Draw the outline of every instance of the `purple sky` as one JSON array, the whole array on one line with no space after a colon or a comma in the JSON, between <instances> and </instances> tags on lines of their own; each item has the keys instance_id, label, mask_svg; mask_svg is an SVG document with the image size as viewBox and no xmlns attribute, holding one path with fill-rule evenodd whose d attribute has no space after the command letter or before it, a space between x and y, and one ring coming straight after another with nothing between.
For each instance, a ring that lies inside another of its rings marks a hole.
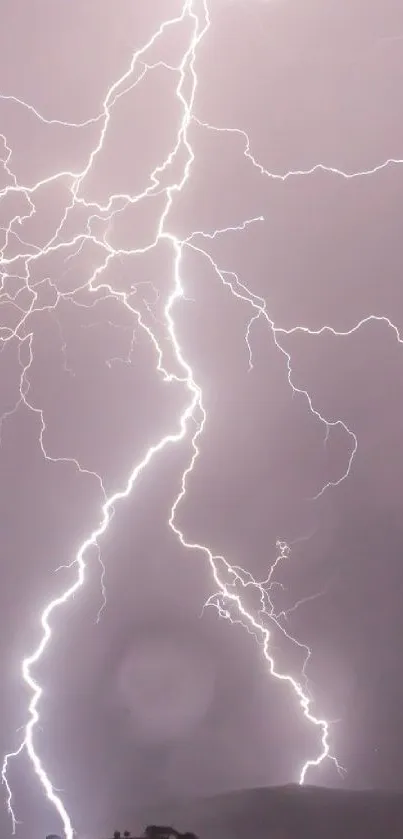
<instances>
[{"instance_id":1,"label":"purple sky","mask_svg":"<svg viewBox=\"0 0 403 839\"><path fill-rule=\"evenodd\" d=\"M312 650L306 673L314 714L331 721L330 750L348 771L343 779L329 759L306 777L310 783L349 787L403 786L402 563L403 442L401 246L400 211L403 177L402 155L403 8L397 0L275 0L268 2L209 0L210 26L196 52L197 91L187 135L194 157L185 186L174 197L164 228L181 242L197 230L211 233L262 217L242 230L191 239L205 254L184 245L180 270L185 296L172 309L178 341L202 394L207 417L196 463L175 521L190 542L202 543L262 581L278 556L277 539L286 540L292 551L277 567L272 597L278 612L311 597L277 627L265 617L278 670L300 680L305 651L284 638L281 627ZM188 6L203 25L205 10L202 0L55 3L51 0L6 0L0 34L0 245L1 249L0 470L2 673L0 744L4 754L23 741L30 693L21 680L20 662L41 640L40 614L46 603L73 583L78 569L66 567L100 521L103 496L121 490L150 445L175 432L192 395L183 382L166 383L156 369L158 340L165 369L180 376L163 312L175 281L174 248L166 238L142 254L126 253L152 245L171 184L180 183L189 155L184 143L161 177L158 194L131 204L126 200L151 187L150 175L174 147L184 111L177 96L178 68L191 42L194 17L170 26L138 62L104 121L102 104L109 89L129 68L132 57L162 24ZM51 617L53 640L33 674L43 687L35 745L80 837L115 825L121 809L163 799L297 780L303 763L319 754L320 732L304 720L291 687L272 680L256 638L203 605L217 590L204 554L183 549L167 523L192 453L191 438L198 426L190 419L186 438L157 455L116 511L99 545L105 577L92 547L84 587ZM20 839L36 839L61 826L24 753L9 768ZM254 309L222 283L214 263L263 300L276 331L261 316L246 333ZM78 191L89 207L71 201L72 173L84 172L105 128L102 145ZM338 483L348 468L354 433L359 444L347 478L312 500L326 484ZM5 806L0 815L0 836L11 836L12 823ZM258 618L259 599L252 587L243 604ZM245 155L244 131L260 170ZM188 67L182 94L189 98L192 80ZM99 616L104 583L108 601Z\"/></svg>"}]
</instances>

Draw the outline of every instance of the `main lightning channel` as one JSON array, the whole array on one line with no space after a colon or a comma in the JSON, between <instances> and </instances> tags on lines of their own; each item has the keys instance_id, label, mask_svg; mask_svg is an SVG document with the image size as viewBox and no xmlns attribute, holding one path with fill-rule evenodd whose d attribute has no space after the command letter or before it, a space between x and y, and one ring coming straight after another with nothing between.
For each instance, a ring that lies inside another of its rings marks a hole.
<instances>
[{"instance_id":1,"label":"main lightning channel","mask_svg":"<svg viewBox=\"0 0 403 839\"><path fill-rule=\"evenodd\" d=\"M245 338L251 367L253 363L250 334L253 323L260 318L265 320L285 361L290 387L307 400L311 412L327 428L340 424L353 441L347 467L339 480L328 482L318 494L344 480L349 473L357 447L357 437L340 419L325 419L314 406L310 394L292 384L291 358L278 341L278 335L298 330L314 333L302 326L286 331L274 324L267 313L265 301L251 292L234 273L220 268L199 242L232 231L240 233L246 226L263 219L249 219L237 225L207 233L197 230L183 242L168 229L168 217L176 194L180 193L188 182L194 157L188 131L192 124L211 130L239 134L245 141L244 155L264 175L284 179L293 175L308 175L319 168L346 177L368 174L403 161L388 160L368 172L349 174L320 164L305 172L298 171L276 176L264 169L251 154L248 134L239 129L221 129L199 121L194 112L197 78L195 65L198 48L211 25L207 0L184 0L180 14L163 21L145 45L133 54L129 68L109 88L99 114L81 123L68 123L58 119L48 119L32 106L12 96L0 96L0 100L8 100L27 109L44 124L81 128L101 124L99 136L81 172L59 171L33 185L21 185L12 171L12 150L3 134L4 154L0 162L11 183L0 192L0 199L11 193L21 193L29 203L26 215L15 215L7 228L0 264L0 302L10 302L22 313L17 326L0 328L0 342L19 340L21 348L28 346L28 361L21 363L20 396L13 410L3 417L2 422L18 409L21 403L39 415L41 421L40 444L44 458L57 462L70 462L80 471L96 478L103 494L100 520L80 547L70 567L77 569L73 582L45 606L40 618L42 633L38 647L21 662L22 677L31 694L23 739L18 748L4 757L2 778L7 790L7 804L15 833L17 823L8 772L10 762L25 750L46 795L60 817L66 839L73 839L74 832L71 818L44 766L35 746L35 732L40 719L39 705L43 690L33 673L52 639L52 620L56 612L68 603L85 582L88 552L92 547L99 551L99 541L107 530L117 504L130 495L138 478L161 451L188 438L192 455L182 475L178 494L171 507L168 524L183 547L201 553L207 559L216 590L205 605L214 607L222 617L242 624L260 643L271 675L290 686L306 720L320 733L318 755L305 761L299 773L299 783L304 783L307 772L329 758L340 768L330 751L329 722L313 713L311 697L307 686L305 668L313 651L290 635L283 624L287 612L277 613L271 598L275 569L290 555L286 542L278 542L279 553L265 581L255 580L250 572L231 564L222 556L216 556L207 546L189 541L175 520L178 508L186 493L187 482L199 455L199 442L207 420L202 394L177 337L174 316L175 305L184 295L181 273L182 255L187 248L195 251L210 264L219 280L236 297L252 308ZM79 306L73 294L84 290L93 293L103 291L105 296L120 302L146 333L156 353L156 371L168 382L178 382L186 388L189 398L175 429L161 437L132 469L122 489L106 497L101 477L85 469L73 458L50 456L43 441L46 428L43 412L31 403L29 397L29 373L33 358L32 333L27 332L32 313L55 310L59 301L68 299ZM112 194L106 204L88 203L82 194L86 178L104 144L116 102L139 83L157 66L162 66L179 76L176 92L182 115L174 147L150 175L149 184L141 194ZM172 249L173 265L172 288L164 307L164 322L177 367L176 372L170 372L164 360L164 351L155 331L146 323L140 311L132 305L131 294L116 290L101 277L115 256L150 252L160 241L166 241ZM40 283L31 283L30 268L40 257L62 250L78 252L86 242L92 242L104 252L103 261L87 282L72 293L64 293L55 287L56 301L52 305L38 306ZM105 235L101 239L92 232L92 222L96 216L109 221L126 206L164 194L165 202L154 240L143 248L114 250ZM35 195L39 188L55 181L69 184L69 201L58 227L45 246L40 249L19 239L24 250L17 256L5 256L11 235L17 236L15 227L35 213ZM180 64L173 67L164 63L147 64L146 55L166 30L186 21L190 24L191 33ZM304 652L303 676L305 684L279 669L270 650L271 624ZM91 211L85 232L67 240L62 237L71 210L78 205ZM26 310L5 288L6 279L16 274L33 297ZM183 150L186 156L180 179L166 186L161 185L162 176L170 173ZM261 605L257 615L245 608L243 597L247 588L256 589ZM105 597L103 566L102 590ZM22 262L23 275L17 274Z\"/></svg>"}]
</instances>

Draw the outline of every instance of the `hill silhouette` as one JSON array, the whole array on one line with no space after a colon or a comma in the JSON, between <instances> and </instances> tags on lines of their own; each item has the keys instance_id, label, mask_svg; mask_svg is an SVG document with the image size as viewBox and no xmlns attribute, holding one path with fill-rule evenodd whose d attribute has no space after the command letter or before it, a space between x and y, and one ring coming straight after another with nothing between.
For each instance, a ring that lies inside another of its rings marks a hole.
<instances>
[{"instance_id":1,"label":"hill silhouette","mask_svg":"<svg viewBox=\"0 0 403 839\"><path fill-rule=\"evenodd\" d=\"M403 793L375 791L350 791L318 787L288 785L281 787L274 787L237 791L207 798L146 808L136 818L139 836L142 826L149 823L172 824L180 831L192 830L201 839L403 839Z\"/></svg>"}]
</instances>

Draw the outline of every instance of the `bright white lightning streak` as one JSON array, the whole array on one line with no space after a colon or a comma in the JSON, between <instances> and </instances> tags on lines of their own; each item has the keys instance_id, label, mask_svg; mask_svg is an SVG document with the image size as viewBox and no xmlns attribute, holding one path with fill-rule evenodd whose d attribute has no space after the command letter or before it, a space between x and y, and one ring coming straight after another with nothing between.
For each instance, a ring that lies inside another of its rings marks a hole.
<instances>
[{"instance_id":1,"label":"bright white lightning streak","mask_svg":"<svg viewBox=\"0 0 403 839\"><path fill-rule=\"evenodd\" d=\"M41 417L40 443L44 457L57 462L72 463L79 471L96 477L104 497L99 523L82 544L71 565L77 572L72 584L47 604L41 616L42 635L38 647L22 661L22 676L31 693L23 739L17 750L5 756L1 777L7 788L7 801L15 832L16 823L7 771L10 760L25 750L48 798L60 816L66 839L72 839L74 833L70 816L49 777L35 748L34 735L39 719L39 704L43 689L33 676L34 667L42 657L52 637L51 618L58 609L68 603L85 581L86 556L90 548L99 549L99 541L107 529L119 501L129 496L138 477L160 451L189 437L192 449L190 461L182 476L180 490L171 508L169 524L183 547L203 553L209 564L217 593L208 599L206 605L214 605L223 617L239 622L260 640L271 675L293 688L304 716L320 733L320 749L317 756L306 761L301 768L299 780L303 784L308 769L320 765L330 754L328 721L313 714L309 692L291 675L278 670L270 650L270 620L289 639L306 653L303 675L311 650L288 634L280 620L288 613L275 613L270 596L271 588L277 584L272 578L276 567L289 553L286 543L278 543L280 552L265 582L256 581L249 572L212 553L207 546L188 541L176 522L177 509L186 492L187 481L199 454L198 444L207 420L200 390L177 338L173 313L175 304L184 294L180 273L183 250L187 248L196 251L209 262L217 276L233 295L251 307L252 315L245 335L251 367L253 363L250 335L253 322L260 318L265 320L278 348L285 355L288 380L293 391L304 396L314 416L324 424L328 433L330 426L341 425L353 441L346 471L337 481L329 481L318 494L344 480L349 473L357 446L357 436L340 420L327 420L315 409L310 394L292 383L291 357L278 342L278 335L299 330L315 334L329 329L337 335L348 335L372 319L386 321L401 342L397 328L385 317L370 316L343 334L327 326L315 332L303 326L285 330L275 325L267 313L265 301L249 290L234 273L220 268L196 240L214 238L223 232L240 231L247 225L263 219L255 219L211 233L196 231L183 242L167 229L167 220L175 195L183 189L188 181L194 157L188 134L191 123L212 130L241 135L246 158L266 176L283 180L292 176L309 175L318 169L348 178L371 174L402 160L388 160L370 170L348 174L338 169L319 164L308 171L291 171L281 175L268 172L251 154L249 136L240 129L215 127L199 121L193 112L197 83L195 64L197 49L211 24L207 0L184 0L180 15L163 21L145 45L133 54L129 69L109 88L100 114L81 123L70 123L44 117L32 106L12 96L0 97L26 108L44 123L79 128L100 122L101 128L98 139L82 172L59 171L32 186L20 185L11 169L12 152L3 134L4 154L0 161L12 184L0 191L0 199L11 193L22 193L31 208L24 216L16 215L7 227L5 244L0 253L1 284L0 303L11 302L22 314L16 328L1 327L1 342L18 339L21 350L28 346L28 362L21 361L20 397L14 408L2 417L2 421L17 410L22 402ZM123 488L107 498L100 477L82 468L74 458L49 456L44 444L46 427L43 412L29 402L29 372L32 361L32 334L25 332L32 312L55 310L59 300L68 299L79 305L72 292L64 294L56 289L56 303L46 306L37 306L39 284L30 285L30 264L48 253L75 248L77 254L87 240L105 249L105 259L86 284L75 291L104 289L107 297L118 299L146 332L157 354L157 370L167 382L181 382L187 389L190 400L179 418L176 430L168 433L149 449L132 469ZM103 146L115 103L135 86L157 65L179 75L176 93L182 109L182 117L174 147L165 159L150 175L150 185L139 195L118 194L110 196L106 205L89 204L79 195L85 180ZM132 293L118 292L107 282L99 283L103 271L115 256L149 252L161 239L171 243L174 259L172 289L164 308L165 327L181 374L168 372L164 363L164 353L155 332L145 323L140 312L130 303ZM154 241L142 249L116 250L108 243L107 232L101 240L91 232L91 221L98 216L108 221L128 205L162 194L166 197ZM11 235L17 236L14 226L35 214L34 194L42 186L55 181L70 182L70 201L56 232L41 250L19 240L27 250L15 257L6 257L5 252ZM151 65L145 59L147 52L167 29L187 19L192 27L189 43L177 68L162 63ZM24 263L23 287L33 295L31 303L26 310L5 289L4 282L10 275L17 260ZM94 211L88 221L85 233L67 241L60 238L70 211L77 204ZM161 180L183 149L187 156L180 179L162 188ZM250 586L258 592L261 606L257 616L245 608L243 594ZM183 88L190 80L190 92L187 98ZM140 73L132 80L137 67ZM102 590L105 596L103 569Z\"/></svg>"}]
</instances>

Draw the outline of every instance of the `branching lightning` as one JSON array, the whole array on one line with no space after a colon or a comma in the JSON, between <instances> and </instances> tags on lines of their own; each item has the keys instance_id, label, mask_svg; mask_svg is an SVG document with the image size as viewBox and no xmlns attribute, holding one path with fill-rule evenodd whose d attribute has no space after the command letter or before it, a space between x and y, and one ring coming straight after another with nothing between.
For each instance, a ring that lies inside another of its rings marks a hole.
<instances>
[{"instance_id":1,"label":"branching lightning","mask_svg":"<svg viewBox=\"0 0 403 839\"><path fill-rule=\"evenodd\" d=\"M257 319L265 322L284 360L286 377L294 393L306 400L313 417L323 425L326 435L337 425L343 429L351 443L346 467L339 478L330 480L316 493L318 498L327 488L338 485L349 476L358 444L357 436L341 419L322 417L310 394L293 383L291 355L281 346L281 335L299 331L317 335L328 329L336 335L349 335L371 320L379 320L395 331L398 342L403 342L397 329L387 317L372 315L343 334L326 325L315 332L301 325L286 330L275 324L267 311L265 300L252 292L236 274L218 265L208 251L208 241L225 233L240 235L247 225L264 222L263 217L245 220L221 230L195 231L183 241L169 228L170 214L176 195L186 189L195 157L189 136L191 125L195 130L223 132L231 143L234 136L243 139L245 158L265 177L283 180L293 177L306 177L318 169L349 179L370 174L392 165L401 165L402 160L388 160L368 171L349 173L320 164L307 171L290 171L284 174L269 173L253 156L249 137L242 129L215 127L198 119L195 112L198 48L212 25L207 0L184 0L180 14L162 21L150 39L132 55L130 66L108 89L100 113L79 124L44 116L33 106L13 96L0 96L0 101L12 101L15 107L24 108L45 125L57 125L80 130L92 124L98 131L97 139L81 172L57 171L35 184L20 184L12 169L12 150L3 134L0 167L10 183L0 191L0 200L19 193L29 205L26 213L14 215L4 232L4 243L0 253L0 305L9 304L18 315L17 326L0 326L0 345L13 341L19 343L20 375L19 397L14 407L0 418L0 428L23 405L40 417L40 445L44 458L68 464L97 482L101 497L100 516L70 564L71 584L46 605L40 617L42 633L38 646L21 661L22 677L30 692L27 719L18 748L5 756L1 775L6 788L7 804L15 833L17 821L8 773L10 761L26 751L44 792L59 814L66 839L73 839L73 822L35 747L35 734L40 718L40 702L43 689L35 676L35 668L51 642L53 621L85 582L88 554L93 547L99 554L101 538L106 532L119 502L133 493L138 477L165 448L182 442L190 448L189 462L181 477L179 491L171 507L168 524L183 547L204 556L210 569L214 591L204 606L214 607L221 617L240 624L258 640L271 675L291 689L303 715L319 736L316 755L305 760L299 772L299 782L304 783L308 771L330 758L341 769L331 752L329 722L315 713L305 670L313 650L287 632L287 611L276 611L272 595L279 583L275 578L276 569L289 558L290 546L282 540L277 543L278 553L265 581L256 580L250 572L213 553L206 545L194 543L184 534L177 521L177 511L186 494L188 479L200 454L199 444L207 421L202 394L178 338L175 323L175 305L184 295L181 258L186 250L197 252L232 295L251 310L245 337L250 369L253 365L252 328ZM83 468L74 457L57 457L46 448L46 423L43 411L30 401L30 370L33 360L33 334L30 324L32 315L51 310L57 319L57 305L65 299L78 306L96 307L100 293L123 306L134 323L129 363L137 329L143 330L155 351L157 373L168 383L178 382L188 394L187 404L173 429L168 430L126 474L120 490L107 496L101 476ZM87 202L84 196L86 179L104 145L116 102L161 65L176 78L176 95L182 112L174 146L162 162L150 173L148 187L139 194L112 194L105 204ZM125 292L116 290L104 276L106 268L119 256L149 253L163 240L171 247L173 263L171 289L164 306L164 328L176 366L172 372L156 327L148 326L139 308L133 305L134 289ZM47 278L55 294L52 304L40 304L41 281L32 280L31 269L41 259L51 253L66 253L66 265L90 241L103 253L101 263L86 282L73 291L64 292ZM141 248L115 250L109 242L109 223L128 206L148 201L162 195L164 203L153 240ZM55 181L66 186L68 197L62 219L42 249L19 238L18 228L36 212L35 200L38 189ZM147 62L147 55L165 32L187 21L191 33L178 66ZM303 652L302 675L300 681L275 662L271 648L271 631L274 627ZM79 206L89 213L83 232L66 239L64 232L73 209ZM247 609L245 602L248 591L256 592L260 606L256 611ZM93 232L96 218L107 223L103 237ZM8 279L19 279L20 285L14 294L8 290ZM102 565L102 608L106 605L105 569ZM9 255L10 242L19 241L19 256ZM84 304L79 296L82 291L94 296L92 302ZM174 180L173 170L181 165L181 174ZM297 602L292 610L311 598Z\"/></svg>"}]
</instances>

